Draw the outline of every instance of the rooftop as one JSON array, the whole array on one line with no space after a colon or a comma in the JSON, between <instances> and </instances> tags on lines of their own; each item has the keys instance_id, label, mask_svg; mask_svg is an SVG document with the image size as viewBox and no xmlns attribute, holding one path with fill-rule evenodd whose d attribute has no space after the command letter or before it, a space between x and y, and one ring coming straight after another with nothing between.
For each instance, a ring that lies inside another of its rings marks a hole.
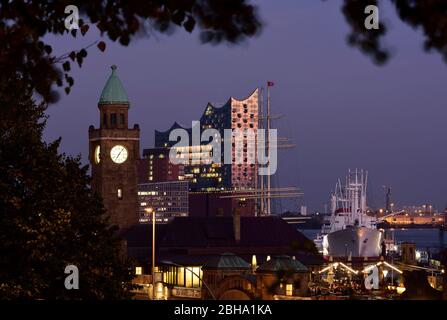
<instances>
[{"instance_id":1,"label":"rooftop","mask_svg":"<svg viewBox=\"0 0 447 320\"><path fill-rule=\"evenodd\" d=\"M107 81L102 91L99 102L101 104L129 104L128 97L124 88L118 76L116 71L117 67L116 65L111 65L112 72Z\"/></svg>"},{"instance_id":2,"label":"rooftop","mask_svg":"<svg viewBox=\"0 0 447 320\"><path fill-rule=\"evenodd\" d=\"M288 272L286 271L293 272L306 272L309 270L301 262L286 255L279 256L275 256L271 259L258 267L257 272L278 272L283 271Z\"/></svg>"},{"instance_id":3,"label":"rooftop","mask_svg":"<svg viewBox=\"0 0 447 320\"><path fill-rule=\"evenodd\" d=\"M241 258L231 253L224 253L212 258L208 261L201 267L204 269L216 269L223 270L221 269L241 270L245 270L250 269L250 264Z\"/></svg>"},{"instance_id":4,"label":"rooftop","mask_svg":"<svg viewBox=\"0 0 447 320\"><path fill-rule=\"evenodd\" d=\"M323 263L322 257L317 253L314 243L280 217L240 217L240 241L235 241L232 217L176 217L170 224L156 226L156 237L157 259L174 261L179 264L198 265L203 265L213 258L214 263L218 263L215 257L230 252L247 261L251 261L252 256L256 255L259 263L265 261L267 256L284 254L295 257L305 265L319 265ZM132 227L122 235L127 240L128 255L142 262L149 261L152 242L152 224L140 224ZM230 262L225 258L222 263Z\"/></svg>"}]
</instances>

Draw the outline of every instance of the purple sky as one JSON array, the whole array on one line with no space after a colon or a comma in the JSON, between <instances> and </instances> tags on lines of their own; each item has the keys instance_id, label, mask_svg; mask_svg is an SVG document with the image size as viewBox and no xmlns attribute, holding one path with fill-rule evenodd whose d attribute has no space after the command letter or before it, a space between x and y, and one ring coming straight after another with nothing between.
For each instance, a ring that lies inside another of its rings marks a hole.
<instances>
[{"instance_id":1,"label":"purple sky","mask_svg":"<svg viewBox=\"0 0 447 320\"><path fill-rule=\"evenodd\" d=\"M394 58L384 67L377 67L366 56L346 45L345 38L349 30L340 11L341 0L326 2L311 0L274 2L265 0L258 2L261 17L266 23L261 35L238 47L201 45L196 34L190 35L178 30L173 36L159 36L141 39L126 48L109 42L105 54L91 48L83 68L74 68L75 85L70 96L63 95L59 103L50 107L48 113L50 117L44 138L50 141L62 136L62 151L75 155L81 153L84 162L88 162L88 125L99 123L97 103L101 91L110 72L110 65L118 64L118 72L131 101L130 124L139 123L141 130L142 148L154 146L154 129L165 130L176 120L185 124L198 120L207 102L225 102L229 96L244 97L269 80L276 82L272 92L272 110L285 116L275 123L280 135L289 137L297 144L297 148L279 152L278 182L283 186L297 186L302 188L305 194L303 198L283 203L283 209L294 209L301 204L306 204L313 210L322 210L337 179L344 176L349 168L364 168L369 170L369 205L383 206L384 198L382 184L393 187L393 201L398 205L432 203L439 209L447 204L447 168L446 127L447 67L438 54L425 54L422 49L422 34L401 23L389 6L381 11L381 18L389 22L390 30L385 42L393 48ZM92 29L88 37L76 40L68 36L50 39L56 52L61 54L86 45L100 38Z\"/></svg>"}]
</instances>

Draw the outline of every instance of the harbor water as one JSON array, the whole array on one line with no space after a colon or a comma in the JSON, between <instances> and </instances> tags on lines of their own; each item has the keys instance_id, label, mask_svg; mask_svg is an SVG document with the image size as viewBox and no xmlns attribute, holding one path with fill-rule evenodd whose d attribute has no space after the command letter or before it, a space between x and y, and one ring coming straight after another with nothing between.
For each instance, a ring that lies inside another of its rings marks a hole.
<instances>
[{"instance_id":1,"label":"harbor water","mask_svg":"<svg viewBox=\"0 0 447 320\"><path fill-rule=\"evenodd\" d=\"M431 250L438 250L442 245L442 241L447 241L447 231L441 231L436 228L410 229L402 229L387 229L386 232L394 232L394 237L397 244L404 242L412 242L416 243L417 249L424 250L430 249ZM319 229L302 229L297 229L307 237L312 240L316 239L317 234L322 231Z\"/></svg>"}]
</instances>

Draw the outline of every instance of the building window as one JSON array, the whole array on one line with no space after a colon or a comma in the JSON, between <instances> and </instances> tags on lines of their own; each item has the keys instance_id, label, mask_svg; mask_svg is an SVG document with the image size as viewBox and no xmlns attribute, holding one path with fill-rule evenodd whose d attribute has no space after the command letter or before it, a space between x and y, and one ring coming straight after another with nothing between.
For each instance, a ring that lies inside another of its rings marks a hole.
<instances>
[{"instance_id":1,"label":"building window","mask_svg":"<svg viewBox=\"0 0 447 320\"><path fill-rule=\"evenodd\" d=\"M117 117L115 113L112 113L111 115L111 119L110 123L111 121L111 126L116 126L117 122Z\"/></svg>"},{"instance_id":2,"label":"building window","mask_svg":"<svg viewBox=\"0 0 447 320\"><path fill-rule=\"evenodd\" d=\"M286 284L286 296L292 296L293 294L293 284Z\"/></svg>"},{"instance_id":3,"label":"building window","mask_svg":"<svg viewBox=\"0 0 447 320\"><path fill-rule=\"evenodd\" d=\"M136 275L142 275L142 267L136 267L135 272Z\"/></svg>"},{"instance_id":4,"label":"building window","mask_svg":"<svg viewBox=\"0 0 447 320\"><path fill-rule=\"evenodd\" d=\"M120 187L117 191L117 195L118 199L122 199L123 197L122 193L122 189Z\"/></svg>"},{"instance_id":5,"label":"building window","mask_svg":"<svg viewBox=\"0 0 447 320\"><path fill-rule=\"evenodd\" d=\"M125 124L125 117L123 113L121 113L120 116L120 124L123 125Z\"/></svg>"},{"instance_id":6,"label":"building window","mask_svg":"<svg viewBox=\"0 0 447 320\"><path fill-rule=\"evenodd\" d=\"M183 267L181 267L177 269L177 285L180 286L184 286L185 284L185 271Z\"/></svg>"},{"instance_id":7,"label":"building window","mask_svg":"<svg viewBox=\"0 0 447 320\"><path fill-rule=\"evenodd\" d=\"M107 126L107 115L105 112L103 115L103 125L106 126Z\"/></svg>"}]
</instances>

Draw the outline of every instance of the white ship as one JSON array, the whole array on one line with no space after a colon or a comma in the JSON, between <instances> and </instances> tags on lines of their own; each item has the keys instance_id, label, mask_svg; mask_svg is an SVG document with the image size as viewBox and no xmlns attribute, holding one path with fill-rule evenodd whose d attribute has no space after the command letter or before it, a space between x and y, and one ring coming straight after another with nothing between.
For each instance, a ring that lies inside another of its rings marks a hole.
<instances>
[{"instance_id":1,"label":"white ship","mask_svg":"<svg viewBox=\"0 0 447 320\"><path fill-rule=\"evenodd\" d=\"M315 240L316 245L325 256L337 258L368 258L379 257L381 254L382 233L376 227L377 219L366 214L367 207L366 200L366 191L368 174L362 170L355 170L348 173L344 185L339 180L336 185L335 190L331 197L331 215L326 217L323 224L321 232Z\"/></svg>"}]
</instances>

